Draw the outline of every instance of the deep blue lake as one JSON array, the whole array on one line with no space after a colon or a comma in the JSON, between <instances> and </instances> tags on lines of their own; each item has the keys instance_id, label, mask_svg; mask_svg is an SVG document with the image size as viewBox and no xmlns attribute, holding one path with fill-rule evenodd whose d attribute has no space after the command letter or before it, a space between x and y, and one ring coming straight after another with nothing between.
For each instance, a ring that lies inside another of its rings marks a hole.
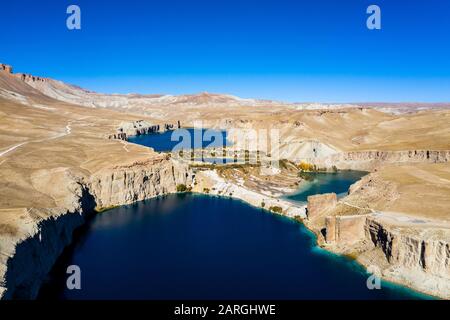
<instances>
[{"instance_id":1,"label":"deep blue lake","mask_svg":"<svg viewBox=\"0 0 450 320\"><path fill-rule=\"evenodd\" d=\"M232 199L190 194L176 194L157 198L118 208L96 215L88 225L78 232L77 240L63 254L40 293L40 299L58 298L63 299L412 299L424 297L407 289L382 282L382 290L367 290L366 285L367 273L352 260L325 252L314 245L314 236L302 225L290 219L273 214ZM67 265L76 264L81 268L81 290L68 290L65 286Z\"/></svg>"},{"instance_id":2,"label":"deep blue lake","mask_svg":"<svg viewBox=\"0 0 450 320\"><path fill-rule=\"evenodd\" d=\"M156 151L160 152L165 151L176 151L181 149L179 142L185 142L185 149L190 149L194 148L197 149L211 147L221 148L224 146L230 146L231 142L227 140L227 132L223 131L208 129L199 129L190 128L186 129L180 129L172 131L168 131L161 133L157 133L128 137L129 142L146 146L151 147Z\"/></svg>"},{"instance_id":3,"label":"deep blue lake","mask_svg":"<svg viewBox=\"0 0 450 320\"><path fill-rule=\"evenodd\" d=\"M237 200L194 194L174 194L116 208L94 216L88 224L78 231L74 243L62 255L42 288L39 298L78 299L419 299L425 296L399 286L383 282L381 290L368 290L366 286L367 275L364 269L348 258L331 254L315 246L315 236L302 225L288 218L275 215ZM292 201L305 202L308 195L330 192L343 193L365 173L352 171L344 171L330 174L311 174L309 182L301 186L298 192L286 197ZM129 141L152 147L158 151L172 150L178 144L178 138L171 142L172 130L165 133L133 137ZM69 265L78 265L81 270L81 290L67 290L66 285L66 270ZM223 137L211 142L220 148L226 139L226 132L219 132L214 135ZM211 146L209 142L200 142L202 147ZM193 137L194 129L189 129L188 133ZM196 132L203 136L205 130Z\"/></svg>"}]
</instances>

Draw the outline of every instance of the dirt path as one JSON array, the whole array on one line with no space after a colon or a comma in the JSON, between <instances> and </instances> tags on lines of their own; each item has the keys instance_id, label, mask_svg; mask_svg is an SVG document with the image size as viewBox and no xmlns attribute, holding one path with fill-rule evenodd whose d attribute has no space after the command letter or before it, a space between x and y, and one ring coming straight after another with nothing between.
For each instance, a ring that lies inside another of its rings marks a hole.
<instances>
[{"instance_id":1,"label":"dirt path","mask_svg":"<svg viewBox=\"0 0 450 320\"><path fill-rule=\"evenodd\" d=\"M55 139L63 137L68 135L71 134L71 129L72 131L71 124L73 122L77 120L70 120L66 126L65 127L65 131L63 132L47 138L35 140L27 141L17 144L1 152L0 153L0 157L4 156L18 148L29 143L33 143L46 141ZM3 160L0 164L0 165L4 162Z\"/></svg>"}]
</instances>

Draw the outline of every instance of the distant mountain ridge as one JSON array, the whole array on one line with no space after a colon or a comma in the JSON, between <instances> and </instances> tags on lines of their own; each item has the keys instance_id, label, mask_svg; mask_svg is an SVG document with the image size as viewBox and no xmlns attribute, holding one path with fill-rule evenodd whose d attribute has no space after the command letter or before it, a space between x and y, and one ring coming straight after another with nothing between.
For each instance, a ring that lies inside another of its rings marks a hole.
<instances>
[{"instance_id":1,"label":"distant mountain ridge","mask_svg":"<svg viewBox=\"0 0 450 320\"><path fill-rule=\"evenodd\" d=\"M196 94L170 95L158 94L105 94L99 93L57 80L23 73L13 73L13 68L5 64L0 64L0 96L11 99L11 93L18 89L17 93L35 95L41 94L47 97L68 103L89 107L102 108L137 109L141 111L147 106L151 106L201 107L244 107L279 106L302 110L311 110L353 108L371 108L390 113L407 113L430 109L450 109L450 103L418 103L414 102L402 103L387 103L383 102L371 103L292 103L263 99L255 99L241 98L233 95L203 92ZM31 88L26 88L13 81L12 78L22 81Z\"/></svg>"}]
</instances>

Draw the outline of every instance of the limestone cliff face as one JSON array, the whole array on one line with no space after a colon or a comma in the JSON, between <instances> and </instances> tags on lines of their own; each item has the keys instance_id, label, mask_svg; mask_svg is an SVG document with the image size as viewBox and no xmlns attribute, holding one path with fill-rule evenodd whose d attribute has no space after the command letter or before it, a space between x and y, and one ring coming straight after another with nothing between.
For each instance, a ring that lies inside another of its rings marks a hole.
<instances>
[{"instance_id":1,"label":"limestone cliff face","mask_svg":"<svg viewBox=\"0 0 450 320\"><path fill-rule=\"evenodd\" d=\"M191 185L192 181L192 175L186 165L174 161L160 160L149 165L126 167L118 167L113 170L104 170L94 175L90 180L89 187L96 200L97 206L103 208L119 205L127 204L159 195L176 192L176 186L179 184Z\"/></svg>"},{"instance_id":2,"label":"limestone cliff face","mask_svg":"<svg viewBox=\"0 0 450 320\"><path fill-rule=\"evenodd\" d=\"M410 151L367 151L341 152L322 157L309 158L305 160L322 168L330 168L335 165L338 169L367 170L371 170L381 164L392 163L415 163L419 162L434 163L450 162L450 150L412 150Z\"/></svg>"},{"instance_id":3,"label":"limestone cliff face","mask_svg":"<svg viewBox=\"0 0 450 320\"><path fill-rule=\"evenodd\" d=\"M325 235L325 241L328 243L349 244L357 242L362 240L365 236L365 229L366 219L367 215L354 215L352 216L329 216L325 218L325 226L326 230Z\"/></svg>"},{"instance_id":4,"label":"limestone cliff face","mask_svg":"<svg viewBox=\"0 0 450 320\"><path fill-rule=\"evenodd\" d=\"M328 249L341 253L346 252L359 252L358 261L367 266L375 266L379 268L384 278L390 281L397 282L426 293L445 298L450 298L450 230L443 228L427 228L421 229L395 225L381 219L375 214L368 214L364 215L344 216L329 216L325 218L326 234L325 238Z\"/></svg>"},{"instance_id":5,"label":"limestone cliff face","mask_svg":"<svg viewBox=\"0 0 450 320\"><path fill-rule=\"evenodd\" d=\"M44 82L48 79L41 77L35 76L28 74L20 73L14 74L14 76L18 78L25 82L38 82L36 81L43 82ZM13 74L13 67L9 65L4 64L0 64L0 71L7 72L5 73Z\"/></svg>"},{"instance_id":6,"label":"limestone cliff face","mask_svg":"<svg viewBox=\"0 0 450 320\"><path fill-rule=\"evenodd\" d=\"M303 161L309 162L313 159L319 159L326 158L340 151L331 146L316 140L291 139L282 143L281 143L279 152L281 158L285 158L294 161L298 162Z\"/></svg>"},{"instance_id":7,"label":"limestone cliff face","mask_svg":"<svg viewBox=\"0 0 450 320\"><path fill-rule=\"evenodd\" d=\"M23 81L28 83L41 82L46 82L47 80L48 79L41 77L32 75L30 74L18 73L14 75Z\"/></svg>"},{"instance_id":8,"label":"limestone cliff face","mask_svg":"<svg viewBox=\"0 0 450 320\"><path fill-rule=\"evenodd\" d=\"M1 236L0 247L1 258L0 263L0 299L31 299L35 298L44 279L65 247L71 242L73 231L84 223L87 216L95 208L95 202L88 189L77 181L73 180L69 183L70 191L66 197L66 206L48 209L40 208L34 208L24 209L20 218L25 221L18 226L16 232Z\"/></svg>"},{"instance_id":9,"label":"limestone cliff face","mask_svg":"<svg viewBox=\"0 0 450 320\"><path fill-rule=\"evenodd\" d=\"M414 234L414 233L407 234L399 232L396 228L382 223L373 218L368 218L366 225L367 233L374 246L381 248L388 262L393 265L398 265L407 269L422 271L438 277L443 277L448 282L450 278L450 248L449 235L448 231L441 230L443 233L447 233L447 238L443 237L439 237L426 231Z\"/></svg>"},{"instance_id":10,"label":"limestone cliff face","mask_svg":"<svg viewBox=\"0 0 450 320\"><path fill-rule=\"evenodd\" d=\"M143 120L136 120L138 121L127 122L123 122L119 127L116 133L109 135L109 139L117 139L126 140L130 136L135 136L147 134L154 133L162 132L179 128L181 125L179 120L175 123L153 124L147 121Z\"/></svg>"},{"instance_id":11,"label":"limestone cliff face","mask_svg":"<svg viewBox=\"0 0 450 320\"><path fill-rule=\"evenodd\" d=\"M102 208L130 203L163 194L176 192L177 184L191 185L193 176L187 166L167 158L163 158L145 163L139 163L105 169L89 177L68 174L71 181L67 183L71 186L64 202L64 207L48 209L25 209L21 218L27 223L20 223L20 229L11 231L8 235L0 235L0 299L32 299L36 297L43 280L50 270L65 247L72 242L72 232L84 223L88 215L93 213L95 207Z\"/></svg>"},{"instance_id":12,"label":"limestone cliff face","mask_svg":"<svg viewBox=\"0 0 450 320\"><path fill-rule=\"evenodd\" d=\"M382 252L389 264L381 269L383 275L386 279L408 285L413 288L430 294L448 299L450 298L450 231L444 229L436 230L423 230L420 232L405 232L405 231L381 222L373 218L368 218L366 226L367 235L371 244ZM372 264L363 255L361 261L366 265Z\"/></svg>"},{"instance_id":13,"label":"limestone cliff face","mask_svg":"<svg viewBox=\"0 0 450 320\"><path fill-rule=\"evenodd\" d=\"M337 200L337 195L334 193L328 193L326 194L320 194L307 197L307 215L308 219L312 219L318 216L325 211L329 210L335 207Z\"/></svg>"}]
</instances>

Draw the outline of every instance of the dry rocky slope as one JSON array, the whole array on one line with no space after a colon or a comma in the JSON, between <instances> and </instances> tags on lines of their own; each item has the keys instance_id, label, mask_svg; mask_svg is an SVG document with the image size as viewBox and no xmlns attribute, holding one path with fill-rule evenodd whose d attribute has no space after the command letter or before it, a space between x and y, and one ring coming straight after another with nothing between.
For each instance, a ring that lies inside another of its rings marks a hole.
<instances>
[{"instance_id":1,"label":"dry rocky slope","mask_svg":"<svg viewBox=\"0 0 450 320\"><path fill-rule=\"evenodd\" d=\"M450 113L445 106L414 105L418 112L405 112L405 106L387 106L287 104L264 100L242 99L231 96L205 93L197 95L172 96L166 95L108 95L91 92L53 79L13 73L9 66L0 65L0 272L0 295L4 298L34 298L41 282L62 250L71 240L72 231L95 209L124 204L175 191L177 184L191 184L193 177L191 169L185 164L147 148L128 143L123 139L139 130L156 130L167 124L177 127L181 118L183 126L192 126L200 119L205 127L228 129L236 148L252 148L255 144L242 138L242 129L277 129L281 140L279 155L296 163L305 162L324 168L363 169L372 172L353 186L349 195L339 201L332 195L310 200L312 208L304 223L318 235L318 243L331 250L353 256L366 266L376 265L385 278L440 297L450 298L450 237L449 233L450 187ZM203 183L217 185L225 191L241 193L249 202L267 198L257 185L241 185L213 171L203 173ZM285 214L296 215L287 206ZM256 194L245 193L249 187Z\"/></svg>"},{"instance_id":2,"label":"dry rocky slope","mask_svg":"<svg viewBox=\"0 0 450 320\"><path fill-rule=\"evenodd\" d=\"M124 121L134 121L135 117L106 110L93 110L56 101L39 93L20 80L0 72L2 88L13 89L28 99L22 104L15 100L0 98L0 250L0 295L6 298L35 298L42 281L65 246L70 243L73 230L84 222L88 214L95 210L134 202L158 195L175 192L178 184L190 184L192 178L187 167L149 149L117 140L110 140L106 137Z\"/></svg>"}]
</instances>

